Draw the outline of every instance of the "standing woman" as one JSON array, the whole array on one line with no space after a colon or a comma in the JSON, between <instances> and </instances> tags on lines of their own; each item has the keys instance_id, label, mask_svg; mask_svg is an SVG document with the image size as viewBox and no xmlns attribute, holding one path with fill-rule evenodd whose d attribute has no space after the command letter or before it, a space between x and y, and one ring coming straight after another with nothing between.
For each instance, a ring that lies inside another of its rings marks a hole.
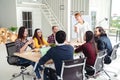
<instances>
[{"instance_id":1,"label":"standing woman","mask_svg":"<svg viewBox=\"0 0 120 80\"><path fill-rule=\"evenodd\" d=\"M75 50L76 53L80 52L84 52L82 53L86 56L84 57L87 57L85 69L88 75L93 75L94 74L94 70L90 70L89 67L90 66L94 66L95 60L96 60L97 48L95 44L94 37L94 35L92 31L86 31L85 35L84 36L84 40L87 42L85 43L82 45L81 45L76 49Z\"/></svg>"},{"instance_id":2,"label":"standing woman","mask_svg":"<svg viewBox=\"0 0 120 80\"><path fill-rule=\"evenodd\" d=\"M27 40L28 32L27 28L23 26L21 28L20 26L18 33L18 37L15 42L16 49L17 50L15 51L20 53L26 51L27 47L30 46L33 50L34 46L33 43L33 39L29 40ZM35 63L29 60L22 58L19 57L20 61L19 64L23 64L26 63L32 65L33 67ZM37 79L41 79L41 77L38 70L35 70L36 76L39 78Z\"/></svg>"},{"instance_id":3,"label":"standing woman","mask_svg":"<svg viewBox=\"0 0 120 80\"><path fill-rule=\"evenodd\" d=\"M35 48L40 48L44 46L48 46L49 45L47 41L43 38L42 31L38 28L37 28L34 33L34 36L33 36Z\"/></svg>"}]
</instances>

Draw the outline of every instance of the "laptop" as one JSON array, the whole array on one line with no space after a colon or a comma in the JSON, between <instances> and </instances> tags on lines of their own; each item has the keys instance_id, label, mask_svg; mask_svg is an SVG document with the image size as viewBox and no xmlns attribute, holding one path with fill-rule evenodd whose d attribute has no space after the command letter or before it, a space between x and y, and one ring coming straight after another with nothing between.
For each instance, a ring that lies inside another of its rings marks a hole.
<instances>
[{"instance_id":1,"label":"laptop","mask_svg":"<svg viewBox=\"0 0 120 80\"><path fill-rule=\"evenodd\" d=\"M43 57L51 47L42 47L41 49L40 47L40 51L42 55Z\"/></svg>"}]
</instances>

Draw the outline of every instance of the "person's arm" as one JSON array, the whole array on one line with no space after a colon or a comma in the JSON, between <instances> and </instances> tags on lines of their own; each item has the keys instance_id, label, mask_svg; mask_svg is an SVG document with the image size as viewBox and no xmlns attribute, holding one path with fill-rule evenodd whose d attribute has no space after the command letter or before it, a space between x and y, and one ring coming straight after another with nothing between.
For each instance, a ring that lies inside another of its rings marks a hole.
<instances>
[{"instance_id":1,"label":"person's arm","mask_svg":"<svg viewBox=\"0 0 120 80\"><path fill-rule=\"evenodd\" d=\"M32 38L32 43L28 45L31 49L34 49L35 47L34 40Z\"/></svg>"},{"instance_id":2,"label":"person's arm","mask_svg":"<svg viewBox=\"0 0 120 80\"><path fill-rule=\"evenodd\" d=\"M83 45L80 45L79 47L75 49L75 53L78 53L83 50Z\"/></svg>"},{"instance_id":3,"label":"person's arm","mask_svg":"<svg viewBox=\"0 0 120 80\"><path fill-rule=\"evenodd\" d=\"M51 59L51 55L52 53L51 49L49 50L48 50L46 54L41 58L40 57L39 63L40 65L44 65L47 61Z\"/></svg>"},{"instance_id":4,"label":"person's arm","mask_svg":"<svg viewBox=\"0 0 120 80\"><path fill-rule=\"evenodd\" d=\"M21 46L21 41L17 39L15 42L16 50L16 52L20 52L20 49L22 45Z\"/></svg>"},{"instance_id":5,"label":"person's arm","mask_svg":"<svg viewBox=\"0 0 120 80\"><path fill-rule=\"evenodd\" d=\"M29 43L28 42L26 43L25 44L21 49L20 47L20 53L25 51L25 50L28 46Z\"/></svg>"},{"instance_id":6,"label":"person's arm","mask_svg":"<svg viewBox=\"0 0 120 80\"><path fill-rule=\"evenodd\" d=\"M16 40L15 44L16 46L16 51L21 53L21 52L25 51L29 44L33 43L32 42L31 40L27 41L24 45L21 45L21 40Z\"/></svg>"},{"instance_id":7,"label":"person's arm","mask_svg":"<svg viewBox=\"0 0 120 80\"><path fill-rule=\"evenodd\" d=\"M43 41L44 45L48 46L49 44L43 37Z\"/></svg>"},{"instance_id":8,"label":"person's arm","mask_svg":"<svg viewBox=\"0 0 120 80\"><path fill-rule=\"evenodd\" d=\"M31 40L27 41L23 47L21 49L20 47L20 52L21 52L25 51L28 46L29 45L33 43L33 42L32 38Z\"/></svg>"},{"instance_id":9,"label":"person's arm","mask_svg":"<svg viewBox=\"0 0 120 80\"><path fill-rule=\"evenodd\" d=\"M102 40L98 40L97 42L97 46L98 50L102 50L105 49L105 44Z\"/></svg>"},{"instance_id":10,"label":"person's arm","mask_svg":"<svg viewBox=\"0 0 120 80\"><path fill-rule=\"evenodd\" d=\"M78 33L78 29L77 26L74 26L74 30L77 34Z\"/></svg>"}]
</instances>

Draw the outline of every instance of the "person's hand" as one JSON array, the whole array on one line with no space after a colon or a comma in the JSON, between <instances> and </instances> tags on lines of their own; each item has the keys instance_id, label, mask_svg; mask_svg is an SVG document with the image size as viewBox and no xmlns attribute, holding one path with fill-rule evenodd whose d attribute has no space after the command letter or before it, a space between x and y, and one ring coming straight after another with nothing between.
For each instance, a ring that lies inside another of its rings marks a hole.
<instances>
[{"instance_id":1,"label":"person's hand","mask_svg":"<svg viewBox=\"0 0 120 80\"><path fill-rule=\"evenodd\" d=\"M30 39L27 43L28 45L33 43L33 39Z\"/></svg>"}]
</instances>

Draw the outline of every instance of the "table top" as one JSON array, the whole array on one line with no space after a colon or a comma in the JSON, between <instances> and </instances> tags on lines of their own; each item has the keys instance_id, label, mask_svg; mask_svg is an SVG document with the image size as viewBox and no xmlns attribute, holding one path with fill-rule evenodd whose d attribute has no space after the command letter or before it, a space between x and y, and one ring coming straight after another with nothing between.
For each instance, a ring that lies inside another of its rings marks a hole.
<instances>
[{"instance_id":1,"label":"table top","mask_svg":"<svg viewBox=\"0 0 120 80\"><path fill-rule=\"evenodd\" d=\"M31 61L36 62L38 62L42 56L42 55L39 50L40 49L33 49L35 50L31 50L25 51L21 53L18 52L14 53L14 55L19 57L24 58ZM47 61L46 64L52 64L53 62L51 59Z\"/></svg>"},{"instance_id":2,"label":"table top","mask_svg":"<svg viewBox=\"0 0 120 80\"><path fill-rule=\"evenodd\" d=\"M24 58L30 60L34 62L38 62L39 60L42 56L42 55L39 50L41 49L33 49L35 50L31 50L25 51L21 53L18 52L14 53L14 55L19 57ZM80 45L84 43L79 43L75 41L68 43L73 46L76 45ZM54 62L50 60L50 61L47 62L47 64Z\"/></svg>"},{"instance_id":3,"label":"table top","mask_svg":"<svg viewBox=\"0 0 120 80\"><path fill-rule=\"evenodd\" d=\"M41 56L40 52L36 51L37 52L34 52L31 50L27 51L20 53L17 52L13 54L15 55L23 58L30 60L34 62L38 62L42 55Z\"/></svg>"}]
</instances>

